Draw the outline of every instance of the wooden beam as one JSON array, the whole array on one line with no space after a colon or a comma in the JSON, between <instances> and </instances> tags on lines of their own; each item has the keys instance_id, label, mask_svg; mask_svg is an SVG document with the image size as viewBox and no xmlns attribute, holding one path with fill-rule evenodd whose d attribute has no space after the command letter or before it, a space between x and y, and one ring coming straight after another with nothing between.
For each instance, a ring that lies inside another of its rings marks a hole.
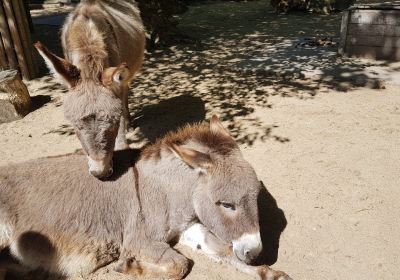
<instances>
[{"instance_id":1,"label":"wooden beam","mask_svg":"<svg viewBox=\"0 0 400 280\"><path fill-rule=\"evenodd\" d=\"M400 50L400 37L392 37L380 36L358 35L349 35L347 39L347 45L348 47L353 46L363 46L376 47L380 47L388 49L395 48L399 48Z\"/></svg>"},{"instance_id":2,"label":"wooden beam","mask_svg":"<svg viewBox=\"0 0 400 280\"><path fill-rule=\"evenodd\" d=\"M351 12L350 23L365 24L372 24L395 25L400 25L400 11L398 10L355 10Z\"/></svg>"},{"instance_id":3,"label":"wooden beam","mask_svg":"<svg viewBox=\"0 0 400 280\"><path fill-rule=\"evenodd\" d=\"M0 3L0 33L7 58L8 62L8 67L14 69L18 69L18 64L17 59L15 55L13 44L13 43L8 25L6 18L6 15L4 9L3 4Z\"/></svg>"},{"instance_id":4,"label":"wooden beam","mask_svg":"<svg viewBox=\"0 0 400 280\"><path fill-rule=\"evenodd\" d=\"M400 36L400 26L388 25L381 25L359 24L349 24L348 29L348 35L360 35L365 34L363 35L382 36Z\"/></svg>"},{"instance_id":5,"label":"wooden beam","mask_svg":"<svg viewBox=\"0 0 400 280\"><path fill-rule=\"evenodd\" d=\"M393 48L374 47L366 46L351 46L346 50L346 54L350 56L360 57L364 57L374 59L390 60L395 61L399 61L400 59L400 49L395 47Z\"/></svg>"}]
</instances>

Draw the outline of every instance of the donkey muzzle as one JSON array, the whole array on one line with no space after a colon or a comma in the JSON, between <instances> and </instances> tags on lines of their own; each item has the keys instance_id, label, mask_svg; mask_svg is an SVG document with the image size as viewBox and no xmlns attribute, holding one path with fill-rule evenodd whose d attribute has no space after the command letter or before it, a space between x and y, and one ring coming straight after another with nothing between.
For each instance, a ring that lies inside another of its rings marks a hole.
<instances>
[{"instance_id":1,"label":"donkey muzzle","mask_svg":"<svg viewBox=\"0 0 400 280\"><path fill-rule=\"evenodd\" d=\"M232 241L233 246L233 250L237 258L242 261L246 263L250 263L253 260L258 257L262 250L262 243L261 239L260 232L255 232L257 233L250 234L244 233L241 237L237 239Z\"/></svg>"},{"instance_id":2,"label":"donkey muzzle","mask_svg":"<svg viewBox=\"0 0 400 280\"><path fill-rule=\"evenodd\" d=\"M88 157L89 173L94 176L100 179L103 179L108 177L112 175L113 172L112 159L106 157L101 160L94 160L90 157Z\"/></svg>"}]
</instances>

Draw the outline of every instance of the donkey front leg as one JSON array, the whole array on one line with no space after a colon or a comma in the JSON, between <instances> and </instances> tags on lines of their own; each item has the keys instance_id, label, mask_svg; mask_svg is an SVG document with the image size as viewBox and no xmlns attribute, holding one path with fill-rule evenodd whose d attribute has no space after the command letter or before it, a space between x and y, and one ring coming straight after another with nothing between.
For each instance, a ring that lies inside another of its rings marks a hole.
<instances>
[{"instance_id":1,"label":"donkey front leg","mask_svg":"<svg viewBox=\"0 0 400 280\"><path fill-rule=\"evenodd\" d=\"M121 89L121 94L122 110L122 116L121 116L119 128L115 144L115 150L122 150L128 148L128 142L127 144L126 134L128 130L129 126L129 118L130 118L128 102L129 91L129 87L124 85Z\"/></svg>"},{"instance_id":2,"label":"donkey front leg","mask_svg":"<svg viewBox=\"0 0 400 280\"><path fill-rule=\"evenodd\" d=\"M123 258L122 262L117 269L118 272L148 278L177 279L181 279L185 277L189 269L189 260L178 252L171 248L169 244L161 242L142 242L139 250L129 250L122 253Z\"/></svg>"},{"instance_id":3,"label":"donkey front leg","mask_svg":"<svg viewBox=\"0 0 400 280\"><path fill-rule=\"evenodd\" d=\"M263 280L291 280L291 278L285 273L281 271L275 271L266 265L258 266L250 266L237 259L233 252L232 247L229 245L224 244L205 227L201 223L196 223L183 232L179 241L180 244L187 246L200 253L207 256L213 261L219 263L225 263L231 265L240 271L253 276L258 279Z\"/></svg>"}]
</instances>

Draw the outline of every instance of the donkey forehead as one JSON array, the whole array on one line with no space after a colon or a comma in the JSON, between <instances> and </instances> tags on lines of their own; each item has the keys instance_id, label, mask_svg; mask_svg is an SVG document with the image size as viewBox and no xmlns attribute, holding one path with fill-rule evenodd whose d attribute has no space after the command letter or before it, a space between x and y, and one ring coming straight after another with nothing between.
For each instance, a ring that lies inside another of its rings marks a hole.
<instances>
[{"instance_id":1,"label":"donkey forehead","mask_svg":"<svg viewBox=\"0 0 400 280\"><path fill-rule=\"evenodd\" d=\"M79 89L69 93L64 100L64 113L67 119L73 122L83 121L88 120L92 117L101 118L105 120L118 121L121 116L122 110L122 105L120 100L109 90L103 87L99 86L96 91L91 91L89 92L85 89Z\"/></svg>"},{"instance_id":2,"label":"donkey forehead","mask_svg":"<svg viewBox=\"0 0 400 280\"><path fill-rule=\"evenodd\" d=\"M245 197L253 197L257 195L260 189L260 183L254 170L247 161L235 161L233 160L229 161L229 156L224 162L224 164L220 165L217 172L214 172L214 176L212 178L212 185L210 189L211 195L216 199L223 197L232 198L230 199L240 200Z\"/></svg>"}]
</instances>

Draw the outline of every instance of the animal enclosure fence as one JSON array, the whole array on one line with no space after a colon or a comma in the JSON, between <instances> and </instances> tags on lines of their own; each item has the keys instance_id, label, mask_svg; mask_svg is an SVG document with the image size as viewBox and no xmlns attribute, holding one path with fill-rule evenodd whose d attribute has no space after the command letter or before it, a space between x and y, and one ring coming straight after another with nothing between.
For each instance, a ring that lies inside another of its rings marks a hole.
<instances>
[{"instance_id":1,"label":"animal enclosure fence","mask_svg":"<svg viewBox=\"0 0 400 280\"><path fill-rule=\"evenodd\" d=\"M400 61L400 3L364 4L357 5L345 11L342 18L341 37L339 52L351 56L368 57L368 58L389 60L394 61Z\"/></svg>"},{"instance_id":2,"label":"animal enclosure fence","mask_svg":"<svg viewBox=\"0 0 400 280\"><path fill-rule=\"evenodd\" d=\"M0 5L0 70L13 69L19 70L23 77L28 80L35 78L37 74L37 64L36 66L32 45L31 32L23 0L1 0Z\"/></svg>"}]
</instances>

